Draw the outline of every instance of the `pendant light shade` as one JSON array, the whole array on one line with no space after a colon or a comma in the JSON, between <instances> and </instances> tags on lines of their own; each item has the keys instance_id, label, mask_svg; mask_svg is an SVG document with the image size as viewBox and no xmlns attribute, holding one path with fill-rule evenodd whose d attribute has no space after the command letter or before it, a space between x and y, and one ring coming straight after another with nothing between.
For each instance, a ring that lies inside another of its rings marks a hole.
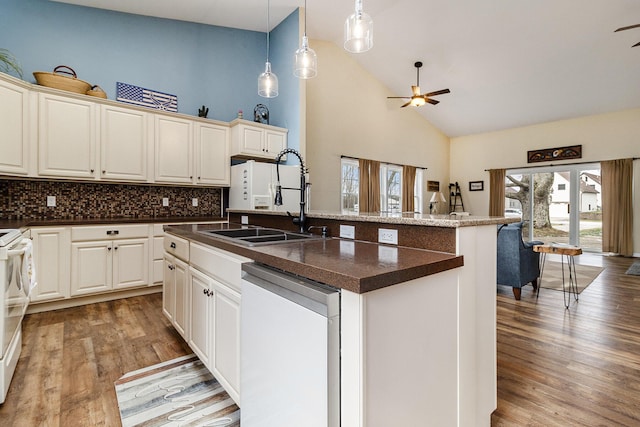
<instances>
[{"instance_id":1,"label":"pendant light shade","mask_svg":"<svg viewBox=\"0 0 640 427\"><path fill-rule=\"evenodd\" d=\"M270 2L267 0L267 49L267 59L265 65L265 71L258 77L258 92L259 96L268 98L278 97L278 79L275 73L271 72L271 64L269 61L269 45L270 21L269 16Z\"/></svg>"},{"instance_id":2,"label":"pendant light shade","mask_svg":"<svg viewBox=\"0 0 640 427\"><path fill-rule=\"evenodd\" d=\"M373 44L373 22L370 16L363 12L362 4L362 0L355 0L355 12L346 19L344 27L344 48L348 51L354 53L360 53L365 52L372 48Z\"/></svg>"},{"instance_id":3,"label":"pendant light shade","mask_svg":"<svg viewBox=\"0 0 640 427\"><path fill-rule=\"evenodd\" d=\"M294 58L294 76L303 79L307 79L315 77L317 74L317 56L314 50L310 48L306 31L306 17L307 13L306 0L305 0L304 17L304 34L302 40L301 47L296 50Z\"/></svg>"}]
</instances>

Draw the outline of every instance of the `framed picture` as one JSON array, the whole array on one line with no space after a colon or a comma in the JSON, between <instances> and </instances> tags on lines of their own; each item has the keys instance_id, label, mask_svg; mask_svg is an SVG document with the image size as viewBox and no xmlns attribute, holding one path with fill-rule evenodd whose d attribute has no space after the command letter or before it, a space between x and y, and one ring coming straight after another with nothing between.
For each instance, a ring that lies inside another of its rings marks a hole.
<instances>
[{"instance_id":1,"label":"framed picture","mask_svg":"<svg viewBox=\"0 0 640 427\"><path fill-rule=\"evenodd\" d=\"M484 181L470 181L469 184L469 191L483 191L484 189Z\"/></svg>"},{"instance_id":2,"label":"framed picture","mask_svg":"<svg viewBox=\"0 0 640 427\"><path fill-rule=\"evenodd\" d=\"M427 191L432 192L436 192L440 191L440 186L439 181L427 181Z\"/></svg>"},{"instance_id":3,"label":"framed picture","mask_svg":"<svg viewBox=\"0 0 640 427\"><path fill-rule=\"evenodd\" d=\"M527 151L527 159L528 163L549 161L556 160L562 160L582 158L582 145L575 145L573 146L561 147Z\"/></svg>"}]
</instances>

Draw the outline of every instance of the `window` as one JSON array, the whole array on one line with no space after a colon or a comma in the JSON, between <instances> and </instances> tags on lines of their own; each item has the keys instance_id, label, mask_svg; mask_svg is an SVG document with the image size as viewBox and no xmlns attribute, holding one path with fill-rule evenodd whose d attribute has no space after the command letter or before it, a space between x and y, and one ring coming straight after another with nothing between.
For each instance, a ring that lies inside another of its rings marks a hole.
<instances>
[{"instance_id":1,"label":"window","mask_svg":"<svg viewBox=\"0 0 640 427\"><path fill-rule=\"evenodd\" d=\"M342 158L341 167L341 172L342 176L341 181L341 196L342 204L341 208L343 213L356 213L360 210L358 209L359 191L359 164L357 160L353 159Z\"/></svg>"},{"instance_id":2,"label":"window","mask_svg":"<svg viewBox=\"0 0 640 427\"><path fill-rule=\"evenodd\" d=\"M562 183L563 184L558 184L558 189L559 191L563 191L566 190L566 184Z\"/></svg>"},{"instance_id":3,"label":"window","mask_svg":"<svg viewBox=\"0 0 640 427\"><path fill-rule=\"evenodd\" d=\"M397 213L400 213L402 208L402 166L382 163L380 172L381 204L381 211ZM355 213L359 212L359 163L357 159L341 158L341 209L343 213ZM417 169L416 174L414 188L414 211L418 213L422 213L423 199L423 169Z\"/></svg>"},{"instance_id":4,"label":"window","mask_svg":"<svg viewBox=\"0 0 640 427\"><path fill-rule=\"evenodd\" d=\"M401 212L402 206L402 167L400 166L387 164L381 164L380 178L381 180L381 200L380 207L383 212L397 213Z\"/></svg>"}]
</instances>

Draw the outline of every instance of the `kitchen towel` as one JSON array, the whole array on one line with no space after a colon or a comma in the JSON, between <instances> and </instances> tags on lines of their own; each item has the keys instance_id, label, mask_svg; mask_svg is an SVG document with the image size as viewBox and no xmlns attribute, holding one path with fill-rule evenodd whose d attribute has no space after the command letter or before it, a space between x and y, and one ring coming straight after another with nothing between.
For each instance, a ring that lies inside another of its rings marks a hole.
<instances>
[{"instance_id":1,"label":"kitchen towel","mask_svg":"<svg viewBox=\"0 0 640 427\"><path fill-rule=\"evenodd\" d=\"M35 264L33 258L33 247L31 239L23 239L22 244L24 245L21 269L21 282L26 296L29 296L31 291L34 289L37 284L36 279Z\"/></svg>"}]
</instances>

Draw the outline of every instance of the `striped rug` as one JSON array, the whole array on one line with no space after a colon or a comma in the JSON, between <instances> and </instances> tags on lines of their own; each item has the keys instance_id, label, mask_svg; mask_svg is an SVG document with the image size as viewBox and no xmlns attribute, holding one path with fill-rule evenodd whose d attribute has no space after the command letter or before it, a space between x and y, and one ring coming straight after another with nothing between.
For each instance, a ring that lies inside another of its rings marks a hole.
<instances>
[{"instance_id":1,"label":"striped rug","mask_svg":"<svg viewBox=\"0 0 640 427\"><path fill-rule=\"evenodd\" d=\"M128 373L114 383L123 427L142 426L148 427L163 426L217 426L231 427L240 426L240 411L238 407L215 378L195 355L189 355Z\"/></svg>"}]
</instances>

